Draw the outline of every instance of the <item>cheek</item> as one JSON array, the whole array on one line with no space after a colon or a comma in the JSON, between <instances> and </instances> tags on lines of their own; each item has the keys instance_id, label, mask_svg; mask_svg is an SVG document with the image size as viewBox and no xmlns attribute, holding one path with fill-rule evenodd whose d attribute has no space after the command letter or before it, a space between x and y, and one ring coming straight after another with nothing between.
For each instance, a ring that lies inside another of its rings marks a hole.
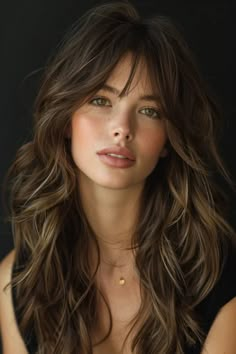
<instances>
[{"instance_id":1,"label":"cheek","mask_svg":"<svg viewBox=\"0 0 236 354\"><path fill-rule=\"evenodd\" d=\"M90 125L88 121L79 116L76 116L76 118L72 119L71 128L71 151L73 159L75 163L79 169L83 169L84 164L88 163L87 162L87 158L89 150L90 148L91 150L94 138L94 137L90 128Z\"/></svg>"},{"instance_id":2,"label":"cheek","mask_svg":"<svg viewBox=\"0 0 236 354\"><path fill-rule=\"evenodd\" d=\"M148 132L144 132L144 135L141 140L142 140L142 152L147 158L149 157L152 159L156 160L158 159L161 152L162 151L167 139L166 134L164 129L160 129L158 130L152 129L154 130L149 130Z\"/></svg>"},{"instance_id":3,"label":"cheek","mask_svg":"<svg viewBox=\"0 0 236 354\"><path fill-rule=\"evenodd\" d=\"M92 141L94 141L94 137L98 134L98 126L91 120L80 115L76 115L72 120L71 127L71 131L72 145L74 146L78 146L85 147L85 145L90 146Z\"/></svg>"}]
</instances>

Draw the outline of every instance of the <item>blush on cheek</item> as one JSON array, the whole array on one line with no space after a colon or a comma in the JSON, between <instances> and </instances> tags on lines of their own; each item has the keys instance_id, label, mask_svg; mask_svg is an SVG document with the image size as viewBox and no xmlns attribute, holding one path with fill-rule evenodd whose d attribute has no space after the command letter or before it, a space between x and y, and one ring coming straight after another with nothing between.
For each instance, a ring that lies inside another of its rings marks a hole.
<instances>
[{"instance_id":1,"label":"blush on cheek","mask_svg":"<svg viewBox=\"0 0 236 354\"><path fill-rule=\"evenodd\" d=\"M84 136L88 137L93 136L98 136L98 133L101 128L101 121L92 115L90 114L85 114L77 113L74 117L72 121L72 132L73 134L73 131L76 136Z\"/></svg>"},{"instance_id":2,"label":"blush on cheek","mask_svg":"<svg viewBox=\"0 0 236 354\"><path fill-rule=\"evenodd\" d=\"M153 141L153 142L149 140L145 147L144 148L145 155L150 157L151 158L155 159L159 159L160 154L162 151L164 147L164 142L159 140L157 145L157 141Z\"/></svg>"}]
</instances>

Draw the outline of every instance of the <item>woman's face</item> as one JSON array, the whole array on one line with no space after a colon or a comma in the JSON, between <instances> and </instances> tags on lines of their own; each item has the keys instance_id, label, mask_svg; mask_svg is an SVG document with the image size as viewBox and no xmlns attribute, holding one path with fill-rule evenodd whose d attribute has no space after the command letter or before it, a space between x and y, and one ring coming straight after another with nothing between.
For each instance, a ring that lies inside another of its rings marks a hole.
<instances>
[{"instance_id":1,"label":"woman's face","mask_svg":"<svg viewBox=\"0 0 236 354\"><path fill-rule=\"evenodd\" d=\"M164 148L167 138L165 123L161 114L158 100L142 97L154 95L148 78L145 65L140 65L132 82L128 95L119 99L118 94L125 85L131 69L131 57L128 53L117 65L107 81L105 87L99 90L95 96L73 113L71 123L71 146L72 156L79 171L79 178L100 186L112 189L124 189L139 185L142 187L146 178L153 170L158 162L159 158L166 156L166 149Z\"/></svg>"}]
</instances>

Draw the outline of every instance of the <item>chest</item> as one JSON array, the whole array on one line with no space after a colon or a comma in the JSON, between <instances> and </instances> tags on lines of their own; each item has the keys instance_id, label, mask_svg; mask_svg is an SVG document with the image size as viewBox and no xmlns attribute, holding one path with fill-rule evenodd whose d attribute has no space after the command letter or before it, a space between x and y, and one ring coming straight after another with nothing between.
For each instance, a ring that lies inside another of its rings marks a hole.
<instances>
[{"instance_id":1,"label":"chest","mask_svg":"<svg viewBox=\"0 0 236 354\"><path fill-rule=\"evenodd\" d=\"M105 302L109 305L111 312L113 327L110 336L102 343L94 347L93 354L120 354L123 342L124 342L125 338L132 326L132 321L138 313L141 303L140 291L139 286L136 282L132 282L124 285L110 286L107 283L103 285L101 289L104 296L105 301L99 296L97 304L98 312L98 320L94 327L92 334L93 338L93 342L97 342L99 340L108 332L109 326L109 314ZM131 354L131 343L132 339L136 333L135 328L131 333L125 345L123 354Z\"/></svg>"}]
</instances>

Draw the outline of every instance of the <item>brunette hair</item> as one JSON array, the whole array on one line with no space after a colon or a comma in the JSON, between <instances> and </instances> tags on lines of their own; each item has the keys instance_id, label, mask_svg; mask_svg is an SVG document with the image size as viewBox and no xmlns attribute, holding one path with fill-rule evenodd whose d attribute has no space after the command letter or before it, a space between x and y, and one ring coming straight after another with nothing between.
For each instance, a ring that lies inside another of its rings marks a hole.
<instances>
[{"instance_id":1,"label":"brunette hair","mask_svg":"<svg viewBox=\"0 0 236 354\"><path fill-rule=\"evenodd\" d=\"M15 265L17 270L11 285L16 287L18 301L22 314L20 328L23 334L33 326L37 337L39 353L62 354L92 354L92 341L90 335L93 323L99 318L96 300L98 292L94 282L96 271L92 275L89 263L89 241L97 238L86 218L79 198L77 168L71 156L70 140L66 135L73 112L102 87L117 64L126 53L132 53L132 70L121 95L127 93L139 63L144 58L154 92L158 92L168 138L168 156L160 160L152 173L147 177L143 193L139 220L132 239L132 248L136 253L135 262L140 279L141 307L131 326L137 332L132 340L132 350L138 354L145 353L154 354L183 353L184 343L192 344L205 339L195 309L211 290L220 276L226 253L226 242L235 239L235 232L226 220L226 196L214 178L219 172L234 189L232 180L225 167L217 147L220 118L217 107L199 73L192 54L177 28L169 18L157 15L142 19L133 5L127 1L99 4L81 17L61 43L58 53L48 64L35 104L33 138L18 150L15 160L8 172L10 220L15 242ZM112 326L111 312L107 303L111 321L109 331L102 341L109 336ZM100 250L97 244L98 259ZM131 330L127 334L126 341L130 334Z\"/></svg>"}]
</instances>

